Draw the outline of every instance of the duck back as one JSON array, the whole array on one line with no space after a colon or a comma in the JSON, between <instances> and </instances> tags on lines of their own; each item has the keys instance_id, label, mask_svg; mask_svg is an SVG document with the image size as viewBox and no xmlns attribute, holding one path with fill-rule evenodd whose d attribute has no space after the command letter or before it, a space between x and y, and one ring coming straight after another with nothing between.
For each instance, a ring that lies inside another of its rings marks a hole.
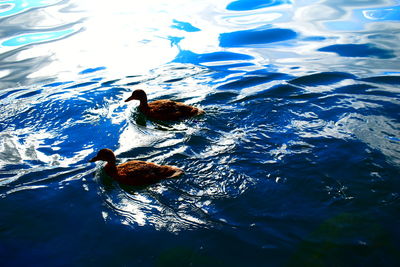
<instances>
[{"instance_id":1,"label":"duck back","mask_svg":"<svg viewBox=\"0 0 400 267\"><path fill-rule=\"evenodd\" d=\"M117 174L113 178L119 182L124 184L137 186L150 184L155 183L161 180L165 179L174 178L184 173L182 170L176 167L163 165L158 165L153 163L142 161L130 161L125 163L124 163L117 166Z\"/></svg>"},{"instance_id":2,"label":"duck back","mask_svg":"<svg viewBox=\"0 0 400 267\"><path fill-rule=\"evenodd\" d=\"M205 112L195 107L190 106L183 103L169 100L158 100L148 104L148 110L141 110L145 115L151 118L159 120L177 120L194 116L204 113Z\"/></svg>"}]
</instances>

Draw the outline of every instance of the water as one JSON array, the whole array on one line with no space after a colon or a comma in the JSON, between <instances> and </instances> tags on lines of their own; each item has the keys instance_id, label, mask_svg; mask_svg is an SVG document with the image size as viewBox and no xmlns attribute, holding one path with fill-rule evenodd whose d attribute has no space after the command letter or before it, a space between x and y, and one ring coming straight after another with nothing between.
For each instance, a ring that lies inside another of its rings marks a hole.
<instances>
[{"instance_id":1,"label":"water","mask_svg":"<svg viewBox=\"0 0 400 267\"><path fill-rule=\"evenodd\" d=\"M54 266L299 266L395 266L399 260L400 148L399 1L245 1L112 1L8 1L0 1L0 113L0 254L3 266L41 265ZM137 159L178 166L187 172L183 177L143 188L130 188L115 183L101 172L101 165L87 163L98 150L105 147L113 149L121 162ZM126 104L122 101L136 88L146 89L150 99L170 98L198 106L206 110L207 115L176 123L159 124L137 117L137 103Z\"/></svg>"}]
</instances>

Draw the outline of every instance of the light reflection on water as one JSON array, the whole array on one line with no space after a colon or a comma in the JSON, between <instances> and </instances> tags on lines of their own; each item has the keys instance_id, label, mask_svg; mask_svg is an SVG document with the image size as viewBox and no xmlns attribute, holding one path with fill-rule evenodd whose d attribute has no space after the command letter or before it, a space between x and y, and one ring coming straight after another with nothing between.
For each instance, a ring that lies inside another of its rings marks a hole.
<instances>
[{"instance_id":1,"label":"light reflection on water","mask_svg":"<svg viewBox=\"0 0 400 267\"><path fill-rule=\"evenodd\" d=\"M342 223L359 223L359 218L386 218L385 222L375 221L349 239L351 244L359 242L359 236L371 238L365 245L372 252L377 247L391 249L390 241L381 242L383 236L392 234L394 221L389 210L398 208L398 183L394 176L400 167L399 118L399 7L397 1L245 1L117 1L0 1L0 198L4 204L29 195L34 206L44 200L51 202L56 194L60 198L49 208L51 216L69 208L70 197L79 203L85 201L102 203L87 207L87 212L102 218L91 221L100 230L104 221L113 226L128 225L129 234L164 232L190 236L191 241L197 238L197 232L205 229L209 247L241 243L249 255L277 252L283 255L300 253L310 243L325 244L318 229L333 225L339 227L338 237L329 236L328 244L348 245L340 240ZM103 147L113 148L120 162L137 159L181 167L187 173L181 178L142 188L134 188L118 185L104 175L100 167L86 162L91 156ZM151 122L137 114L137 102L123 103L124 99L136 88L144 89L151 99L171 98L206 109L206 115L176 123ZM68 189L78 187L85 196L74 193L63 198ZM268 255L269 260L286 263L285 257ZM369 237L370 229L390 229ZM83 231L91 232L91 226L83 225ZM77 214L85 208L74 207ZM64 234L70 228L62 226Z\"/></svg>"},{"instance_id":2,"label":"light reflection on water","mask_svg":"<svg viewBox=\"0 0 400 267\"><path fill-rule=\"evenodd\" d=\"M26 0L24 1L2 1L0 4L0 17L7 17L17 15L20 13L28 11L31 9L50 6L62 2L59 0L52 0L48 1L44 0L43 1L31 0Z\"/></svg>"},{"instance_id":3,"label":"light reflection on water","mask_svg":"<svg viewBox=\"0 0 400 267\"><path fill-rule=\"evenodd\" d=\"M193 1L189 4L184 1L169 3L162 1L157 2L131 3L127 1L119 1L112 5L105 3L94 4L90 1L69 1L60 3L56 1L28 2L23 5L16 3L12 10L3 10L2 25L7 37L12 32L26 31L22 35L3 38L2 54L8 51L6 46L48 41L78 32L78 36L71 36L61 42L55 42L29 47L29 54L17 50L18 60L13 59L16 55L10 54L12 60L22 65L22 60L44 57L41 64L32 64L33 68L26 71L27 76L37 82L47 78L77 80L76 70L93 66L108 66L107 74L114 77L146 72L151 69L173 60L179 51L189 51L200 54L219 51L221 46L233 47L229 51L253 56L254 60L246 61L261 69L265 64L274 64L283 66L287 63L299 67L302 73L318 69L322 71L329 68L321 58L329 57L329 62L335 62L336 66L354 64L352 60L348 60L344 57L337 57L334 53L328 54L314 51L324 47L321 42L326 46L349 42L353 44L368 42L379 48L391 51L396 47L397 39L393 33L391 39L385 38L386 43L376 39L364 40L366 36L375 36L391 31L397 31L398 7L388 3L382 7L383 1L375 3L376 7L362 9L348 2L333 6L329 1L295 1L273 1L265 6L254 3L254 9L250 8L251 12L236 8L226 11L229 1L217 1L210 5L205 5L204 1ZM230 41L226 44L225 38L253 38L249 35L254 29L258 35L260 26L266 28L266 36L270 36L273 30L279 38L258 39L259 44L252 42L239 45L248 47L242 49ZM27 15L32 25L26 30L12 20L18 16L22 19ZM363 65L373 66L376 72L383 65L367 58ZM289 37L290 42L281 42L286 40L284 31L296 32L298 36ZM13 75L7 74L3 82L7 88L12 80ZM384 64L393 70L397 62L393 61ZM353 35L355 31L369 31L362 35ZM34 20L30 18L30 12L38 13ZM79 63L74 59L79 55ZM384 28L378 26L383 22ZM62 26L67 29L56 29ZM281 45L275 45L278 40ZM32 29L37 32L29 33Z\"/></svg>"}]
</instances>

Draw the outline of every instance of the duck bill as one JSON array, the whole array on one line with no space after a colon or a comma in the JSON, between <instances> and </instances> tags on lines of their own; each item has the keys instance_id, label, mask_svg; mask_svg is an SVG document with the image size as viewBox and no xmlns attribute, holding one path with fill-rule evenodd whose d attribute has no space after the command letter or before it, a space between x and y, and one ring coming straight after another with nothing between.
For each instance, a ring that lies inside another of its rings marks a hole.
<instances>
[{"instance_id":1,"label":"duck bill","mask_svg":"<svg viewBox=\"0 0 400 267\"><path fill-rule=\"evenodd\" d=\"M128 98L124 101L126 102L128 102L135 99L131 96L131 97Z\"/></svg>"},{"instance_id":2,"label":"duck bill","mask_svg":"<svg viewBox=\"0 0 400 267\"><path fill-rule=\"evenodd\" d=\"M97 156L89 160L89 162L95 162L99 160L97 157Z\"/></svg>"}]
</instances>

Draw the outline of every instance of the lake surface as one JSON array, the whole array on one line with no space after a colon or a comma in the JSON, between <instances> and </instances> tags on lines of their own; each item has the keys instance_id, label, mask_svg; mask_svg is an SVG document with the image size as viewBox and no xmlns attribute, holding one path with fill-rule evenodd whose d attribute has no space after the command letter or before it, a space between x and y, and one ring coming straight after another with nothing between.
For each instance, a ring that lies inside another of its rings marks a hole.
<instances>
[{"instance_id":1,"label":"lake surface","mask_svg":"<svg viewBox=\"0 0 400 267\"><path fill-rule=\"evenodd\" d=\"M1 266L395 266L400 260L400 17L400 1L324 0L263 0L170 1L4 0L0 3L0 251ZM185 171L184 177L141 188L134 188L118 185L102 172L102 165L87 162L102 148L113 148L120 162L136 159L177 166ZM151 100L169 98L204 108L206 115L175 123L150 122L137 114L138 103L122 101L138 88L144 89Z\"/></svg>"}]
</instances>

